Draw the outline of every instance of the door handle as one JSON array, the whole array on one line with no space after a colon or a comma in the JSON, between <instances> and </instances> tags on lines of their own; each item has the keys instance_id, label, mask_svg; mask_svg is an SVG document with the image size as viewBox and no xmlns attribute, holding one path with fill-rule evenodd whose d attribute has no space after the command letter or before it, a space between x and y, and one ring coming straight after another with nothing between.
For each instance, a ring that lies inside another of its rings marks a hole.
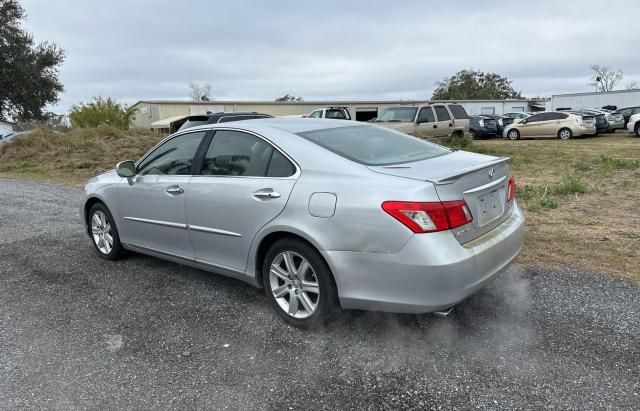
<instances>
[{"instance_id":1,"label":"door handle","mask_svg":"<svg viewBox=\"0 0 640 411\"><path fill-rule=\"evenodd\" d=\"M433 127L435 130L438 126L434 124Z\"/></svg>"},{"instance_id":2,"label":"door handle","mask_svg":"<svg viewBox=\"0 0 640 411\"><path fill-rule=\"evenodd\" d=\"M273 199L281 197L282 196L278 193L274 191L258 191L253 194L253 197L259 199Z\"/></svg>"},{"instance_id":3,"label":"door handle","mask_svg":"<svg viewBox=\"0 0 640 411\"><path fill-rule=\"evenodd\" d=\"M173 196L179 195L184 193L184 189L181 187L177 185L173 185L175 186L171 186L166 189L166 193Z\"/></svg>"},{"instance_id":4,"label":"door handle","mask_svg":"<svg viewBox=\"0 0 640 411\"><path fill-rule=\"evenodd\" d=\"M449 123L449 127L453 127L453 123Z\"/></svg>"}]
</instances>

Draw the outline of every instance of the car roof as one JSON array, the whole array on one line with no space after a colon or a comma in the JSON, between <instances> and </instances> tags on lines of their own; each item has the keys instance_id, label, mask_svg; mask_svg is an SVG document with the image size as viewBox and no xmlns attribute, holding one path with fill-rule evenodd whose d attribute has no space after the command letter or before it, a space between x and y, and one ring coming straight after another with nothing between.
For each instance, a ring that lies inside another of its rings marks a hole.
<instances>
[{"instance_id":1,"label":"car roof","mask_svg":"<svg viewBox=\"0 0 640 411\"><path fill-rule=\"evenodd\" d=\"M372 125L360 122L346 120L298 118L264 118L260 119L256 119L235 121L230 123L219 123L202 125L185 129L191 131L202 129L229 128L237 128L256 132L267 127L277 129L296 134L316 130L336 128L352 126L365 126L374 127Z\"/></svg>"}]
</instances>

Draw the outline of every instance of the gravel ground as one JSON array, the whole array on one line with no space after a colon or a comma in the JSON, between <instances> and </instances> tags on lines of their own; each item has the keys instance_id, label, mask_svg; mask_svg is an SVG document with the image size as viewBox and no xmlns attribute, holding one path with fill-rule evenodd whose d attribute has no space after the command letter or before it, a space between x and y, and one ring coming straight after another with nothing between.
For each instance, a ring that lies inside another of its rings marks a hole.
<instances>
[{"instance_id":1,"label":"gravel ground","mask_svg":"<svg viewBox=\"0 0 640 411\"><path fill-rule=\"evenodd\" d=\"M80 190L45 184L0 180L0 373L0 408L293 408L472 408L636 408L640 407L640 289L622 281L580 271L525 267L515 267L459 306L448 319L348 311L340 322L323 331L303 331L286 326L271 310L261 292L241 282L139 255L114 263L97 258L77 219Z\"/></svg>"}]
</instances>

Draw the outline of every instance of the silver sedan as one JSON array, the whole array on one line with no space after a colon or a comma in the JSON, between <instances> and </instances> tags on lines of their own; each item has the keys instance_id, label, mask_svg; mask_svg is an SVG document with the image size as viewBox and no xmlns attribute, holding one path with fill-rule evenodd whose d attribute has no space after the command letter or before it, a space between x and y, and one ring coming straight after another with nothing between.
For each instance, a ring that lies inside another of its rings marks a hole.
<instances>
[{"instance_id":1,"label":"silver sedan","mask_svg":"<svg viewBox=\"0 0 640 411\"><path fill-rule=\"evenodd\" d=\"M410 313L445 312L506 269L522 249L524 217L515 200L515 182L505 158L450 150L386 128L343 120L283 119L246 120L241 122L197 127L170 135L137 161L121 161L114 170L93 178L86 185L81 206L82 220L99 256L109 260L119 259L131 250L246 281L257 287L264 287L271 305L284 320L299 327L319 326L344 308Z\"/></svg>"}]
</instances>

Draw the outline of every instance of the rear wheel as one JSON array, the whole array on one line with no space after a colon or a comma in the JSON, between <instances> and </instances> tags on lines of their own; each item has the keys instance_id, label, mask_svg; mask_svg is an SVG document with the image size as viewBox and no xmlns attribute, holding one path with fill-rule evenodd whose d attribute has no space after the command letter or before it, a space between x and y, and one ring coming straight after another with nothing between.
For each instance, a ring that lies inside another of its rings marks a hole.
<instances>
[{"instance_id":1,"label":"rear wheel","mask_svg":"<svg viewBox=\"0 0 640 411\"><path fill-rule=\"evenodd\" d=\"M559 130L558 134L558 138L565 140L571 139L573 135L571 130L567 128L563 128Z\"/></svg>"},{"instance_id":2,"label":"rear wheel","mask_svg":"<svg viewBox=\"0 0 640 411\"><path fill-rule=\"evenodd\" d=\"M636 123L634 128L634 132L636 136L640 137L640 121Z\"/></svg>"},{"instance_id":3,"label":"rear wheel","mask_svg":"<svg viewBox=\"0 0 640 411\"><path fill-rule=\"evenodd\" d=\"M306 243L295 239L287 238L279 240L273 244L266 254L262 267L263 283L268 300L279 316L288 323L301 328L315 328L323 325L339 311L337 292L330 269L318 251Z\"/></svg>"},{"instance_id":4,"label":"rear wheel","mask_svg":"<svg viewBox=\"0 0 640 411\"><path fill-rule=\"evenodd\" d=\"M471 138L471 139L475 140L477 137L475 130L469 130L469 135Z\"/></svg>"},{"instance_id":5,"label":"rear wheel","mask_svg":"<svg viewBox=\"0 0 640 411\"><path fill-rule=\"evenodd\" d=\"M519 140L520 138L520 134L518 130L516 129L510 129L507 134L507 138L511 140Z\"/></svg>"}]
</instances>

